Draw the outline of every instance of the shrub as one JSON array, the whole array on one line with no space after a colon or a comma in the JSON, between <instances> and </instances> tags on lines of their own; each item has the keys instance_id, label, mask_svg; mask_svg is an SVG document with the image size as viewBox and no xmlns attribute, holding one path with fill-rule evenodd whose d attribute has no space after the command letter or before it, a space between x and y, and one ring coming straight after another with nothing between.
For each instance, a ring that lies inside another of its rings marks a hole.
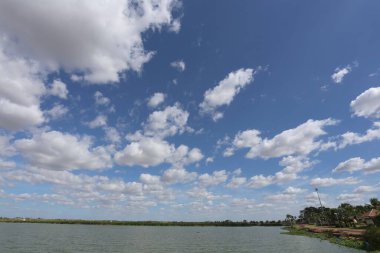
<instances>
[{"instance_id":1,"label":"shrub","mask_svg":"<svg viewBox=\"0 0 380 253\"><path fill-rule=\"evenodd\" d=\"M364 235L364 239L367 243L368 242L369 249L374 250L379 250L380 248L380 228L374 227L369 227Z\"/></svg>"}]
</instances>

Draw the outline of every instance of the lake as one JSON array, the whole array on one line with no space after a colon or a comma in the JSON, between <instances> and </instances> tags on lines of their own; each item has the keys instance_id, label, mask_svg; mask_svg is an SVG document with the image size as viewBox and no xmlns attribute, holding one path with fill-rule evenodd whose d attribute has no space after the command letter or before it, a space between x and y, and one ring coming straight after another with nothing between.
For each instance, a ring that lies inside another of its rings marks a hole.
<instances>
[{"instance_id":1,"label":"lake","mask_svg":"<svg viewBox=\"0 0 380 253\"><path fill-rule=\"evenodd\" d=\"M167 253L174 252L184 253L191 252L260 252L303 253L314 252L318 253L329 252L364 252L343 247L313 238L298 236L293 236L281 234L283 230L278 227L159 227L137 226L110 226L88 225L68 225L54 224L0 223L0 253L37 252L81 252L86 253L115 252L163 252Z\"/></svg>"}]
</instances>

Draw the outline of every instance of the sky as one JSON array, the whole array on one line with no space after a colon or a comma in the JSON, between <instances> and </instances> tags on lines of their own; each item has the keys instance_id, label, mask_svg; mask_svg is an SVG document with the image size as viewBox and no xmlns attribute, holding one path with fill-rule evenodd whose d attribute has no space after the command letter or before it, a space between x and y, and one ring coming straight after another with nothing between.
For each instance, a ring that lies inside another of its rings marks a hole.
<instances>
[{"instance_id":1,"label":"sky","mask_svg":"<svg viewBox=\"0 0 380 253\"><path fill-rule=\"evenodd\" d=\"M370 198L380 196L380 30L379 1L334 0L316 1L292 0L262 1L176 0L42 1L5 0L0 2L0 216L23 217L136 220L171 220L194 221L217 220L275 220L285 218L286 214L296 215L306 206L320 206L314 189L318 187L323 206L334 207L344 202L356 205L368 203Z\"/></svg>"}]
</instances>

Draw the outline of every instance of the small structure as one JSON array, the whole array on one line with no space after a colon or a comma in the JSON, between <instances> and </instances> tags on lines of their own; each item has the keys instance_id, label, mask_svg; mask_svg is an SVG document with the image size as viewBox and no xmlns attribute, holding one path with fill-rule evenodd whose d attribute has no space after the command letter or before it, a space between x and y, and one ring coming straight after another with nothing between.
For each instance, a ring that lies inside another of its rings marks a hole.
<instances>
[{"instance_id":1,"label":"small structure","mask_svg":"<svg viewBox=\"0 0 380 253\"><path fill-rule=\"evenodd\" d=\"M372 225L376 224L374 222L375 216L376 218L379 214L380 216L380 211L379 211L375 209L371 209L371 210L367 212L362 214L361 219L368 225Z\"/></svg>"}]
</instances>

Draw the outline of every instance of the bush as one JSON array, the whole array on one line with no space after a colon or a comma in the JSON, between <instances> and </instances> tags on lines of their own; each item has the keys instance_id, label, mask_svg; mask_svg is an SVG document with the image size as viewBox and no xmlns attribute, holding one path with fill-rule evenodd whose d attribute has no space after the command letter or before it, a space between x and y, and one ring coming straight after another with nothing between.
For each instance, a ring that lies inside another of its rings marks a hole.
<instances>
[{"instance_id":1,"label":"bush","mask_svg":"<svg viewBox=\"0 0 380 253\"><path fill-rule=\"evenodd\" d=\"M380 216L379 214L376 218L375 216L374 222L376 226L380 226Z\"/></svg>"},{"instance_id":2,"label":"bush","mask_svg":"<svg viewBox=\"0 0 380 253\"><path fill-rule=\"evenodd\" d=\"M379 250L380 248L380 228L375 227L371 227L370 229L369 227L364 235L364 239L368 244L369 249L372 250Z\"/></svg>"}]
</instances>

